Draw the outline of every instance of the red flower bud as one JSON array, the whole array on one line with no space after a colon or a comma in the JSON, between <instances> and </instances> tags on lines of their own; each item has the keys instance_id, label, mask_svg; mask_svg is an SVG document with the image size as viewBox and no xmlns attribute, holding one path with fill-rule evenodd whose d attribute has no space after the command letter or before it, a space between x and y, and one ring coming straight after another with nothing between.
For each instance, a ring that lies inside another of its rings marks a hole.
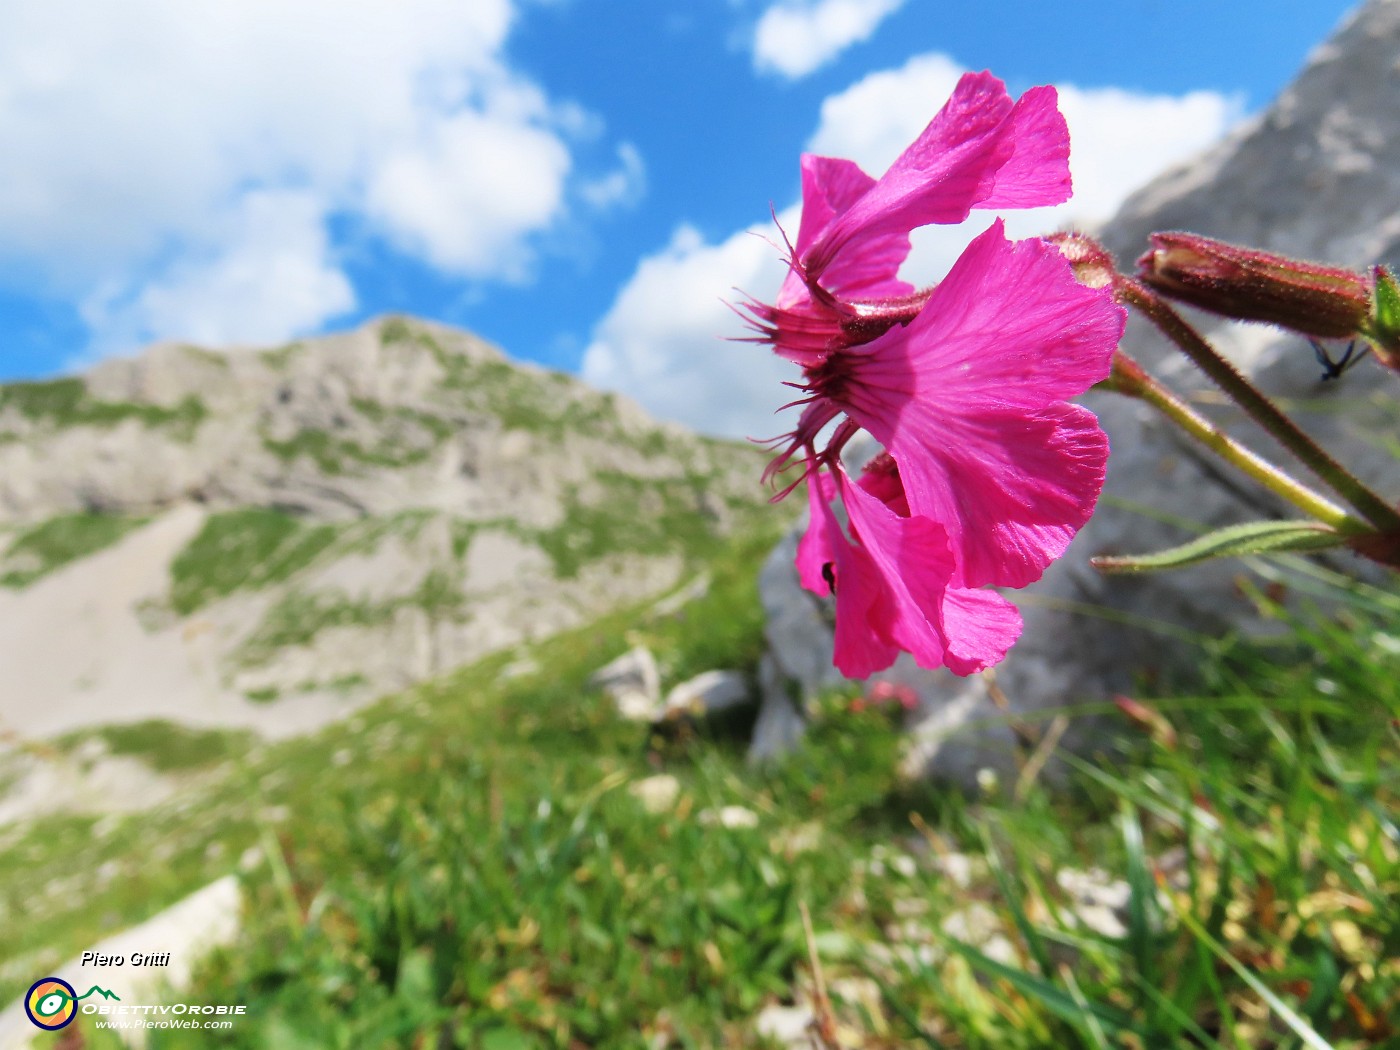
<instances>
[{"instance_id":1,"label":"red flower bud","mask_svg":"<svg viewBox=\"0 0 1400 1050\"><path fill-rule=\"evenodd\" d=\"M1188 233L1171 232L1151 234L1152 249L1138 260L1139 278L1158 292L1197 307L1232 318L1271 323L1320 339L1355 338L1365 327L1371 314L1371 283L1363 274L1230 244Z\"/></svg>"}]
</instances>

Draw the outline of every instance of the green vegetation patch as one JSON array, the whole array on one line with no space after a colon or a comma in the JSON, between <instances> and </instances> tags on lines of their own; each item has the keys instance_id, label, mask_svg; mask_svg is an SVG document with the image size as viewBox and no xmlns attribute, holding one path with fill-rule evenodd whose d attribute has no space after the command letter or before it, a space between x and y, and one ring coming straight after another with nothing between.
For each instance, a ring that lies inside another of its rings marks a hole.
<instances>
[{"instance_id":1,"label":"green vegetation patch","mask_svg":"<svg viewBox=\"0 0 1400 1050\"><path fill-rule=\"evenodd\" d=\"M127 402L104 401L93 398L82 378L71 377L45 381L23 382L0 386L0 411L11 407L30 420L47 423L57 427L88 426L110 427L133 418L149 428L169 428L180 440L188 440L208 413L203 402L193 395L187 396L173 407Z\"/></svg>"},{"instance_id":2,"label":"green vegetation patch","mask_svg":"<svg viewBox=\"0 0 1400 1050\"><path fill-rule=\"evenodd\" d=\"M334 591L314 592L292 591L283 596L267 613L255 631L239 649L239 659L247 665L256 666L267 662L281 649L308 644L323 630L342 626L374 627L390 623L401 608L419 608L433 618L459 617L465 613L466 605L459 578L446 571L432 570L411 593L377 601L359 599Z\"/></svg>"},{"instance_id":3,"label":"green vegetation patch","mask_svg":"<svg viewBox=\"0 0 1400 1050\"><path fill-rule=\"evenodd\" d=\"M415 331L406 319L401 317L389 317L381 323L379 331L381 344L386 346L415 341Z\"/></svg>"},{"instance_id":4,"label":"green vegetation patch","mask_svg":"<svg viewBox=\"0 0 1400 1050\"><path fill-rule=\"evenodd\" d=\"M139 758L157 772L168 773L186 772L210 767L245 754L256 737L248 731L191 728L166 720L156 719L133 723L109 725L68 734L55 743L63 750L71 751L87 739L101 739L111 754Z\"/></svg>"},{"instance_id":5,"label":"green vegetation patch","mask_svg":"<svg viewBox=\"0 0 1400 1050\"><path fill-rule=\"evenodd\" d=\"M226 371L230 368L228 354L192 345L186 344L180 347L181 352L188 357L215 368Z\"/></svg>"},{"instance_id":6,"label":"green vegetation patch","mask_svg":"<svg viewBox=\"0 0 1400 1050\"><path fill-rule=\"evenodd\" d=\"M706 495L712 479L698 475L666 479L641 479L625 473L602 471L594 479L600 490L584 502L576 491L566 494L564 519L553 529L534 531L528 536L550 556L557 574L563 578L575 578L584 565L612 554L656 555L677 552L693 560L707 556L721 545L722 523L706 512ZM761 504L753 503L733 511L734 521L723 524L742 531L775 513Z\"/></svg>"},{"instance_id":7,"label":"green vegetation patch","mask_svg":"<svg viewBox=\"0 0 1400 1050\"><path fill-rule=\"evenodd\" d=\"M379 328L383 345L418 345L430 353L445 373L438 396L445 408L465 409L498 419L505 430L524 431L556 445L564 442L571 436L583 435L630 446L651 458L666 456L683 460L694 455L698 441L677 435L660 426L637 434L620 426L616 394L594 391L562 372L524 368L496 358L475 359L448 349L429 332L415 327L404 318L387 318ZM715 439L698 439L707 447L751 459L757 465L762 458L744 443Z\"/></svg>"},{"instance_id":8,"label":"green vegetation patch","mask_svg":"<svg viewBox=\"0 0 1400 1050\"><path fill-rule=\"evenodd\" d=\"M22 588L62 566L108 547L149 519L108 514L79 513L55 517L22 531L11 544L0 561L0 585L15 588Z\"/></svg>"},{"instance_id":9,"label":"green vegetation patch","mask_svg":"<svg viewBox=\"0 0 1400 1050\"><path fill-rule=\"evenodd\" d=\"M259 360L275 371L284 371L289 365L292 359L305 349L305 345L299 342L295 342L280 347L259 352Z\"/></svg>"},{"instance_id":10,"label":"green vegetation patch","mask_svg":"<svg viewBox=\"0 0 1400 1050\"><path fill-rule=\"evenodd\" d=\"M646 644L662 661L664 686L718 666L753 673L763 645L756 573L776 537L770 532L715 549L707 594L672 614L641 607L379 703L311 737L269 746L197 796L110 825L55 816L21 832L0 831L0 996L13 997L50 966L230 870L250 845L263 859L242 875L247 899L240 942L202 961L187 1000L247 1004L232 1030L206 1032L202 1045L240 1047L761 1047L753 1019L766 1006L808 1000L813 982L809 952L818 954L843 1046L995 1048L1370 1048L1394 1043L1400 936L1400 601L1378 591L1334 617L1297 620L1270 643L1207 642L1191 692L1139 693L1137 706L1081 705L1126 733L1101 735L1101 754L1068 761L1068 785L1049 793L1040 760L1053 750L1054 718L1016 724L1025 744L1006 755L1011 773L968 796L899 778L899 714L847 687L814 704L806 737L792 754L759 769L745 763L743 741L702 723L659 732L620 720L588 676L631 645ZM673 803L649 813L632 788L661 771L678 781ZM1092 923L1067 868L1107 889ZM713 813L743 806L751 825L721 826ZM527 677L500 673L523 655L542 670ZM109 1046L82 1016L73 1027L94 1048ZM153 1030L153 1048L184 1045Z\"/></svg>"},{"instance_id":11,"label":"green vegetation patch","mask_svg":"<svg viewBox=\"0 0 1400 1050\"><path fill-rule=\"evenodd\" d=\"M367 444L320 429L302 429L288 439L276 439L265 433L261 436L264 447L285 462L305 458L312 460L325 474L343 475L357 466L396 468L410 466L424 461L453 433L454 427L448 420L423 411L401 406L388 406L366 399L357 399L353 402L357 410L376 424L376 436L372 443Z\"/></svg>"},{"instance_id":12,"label":"green vegetation patch","mask_svg":"<svg viewBox=\"0 0 1400 1050\"><path fill-rule=\"evenodd\" d=\"M445 373L442 385L444 401L497 418L505 430L524 430L555 442L570 434L584 433L594 436L616 438L621 437L614 394L598 393L581 386L562 373L531 371L497 359L476 360L449 351L429 333L397 325L389 330L390 321L380 333L385 343L414 340L432 354Z\"/></svg>"},{"instance_id":13,"label":"green vegetation patch","mask_svg":"<svg viewBox=\"0 0 1400 1050\"><path fill-rule=\"evenodd\" d=\"M320 749L342 748L344 767L285 790L293 821L281 827L277 859L250 880L250 926L241 945L208 961L195 986L200 996L249 1002L249 1022L217 1045L587 1046L759 1046L752 1019L765 1004L798 1000L811 981L799 904L808 905L834 1010L849 1035L841 1045L994 1047L1383 1046L1400 974L1383 964L1400 936L1400 856L1395 839L1400 741L1386 728L1400 709L1400 619L1300 626L1288 646L1221 646L1207 652L1201 693L1150 704L1152 731L1076 768L1068 793L1045 792L1026 751L1021 780L987 785L976 799L899 781L897 719L848 690L825 699L798 751L768 769L746 769L740 748L702 728L664 740L617 719L586 675L627 643L643 641L667 659L667 682L719 662L750 669L757 649L743 633L707 641L711 626L737 619L756 635L760 618L751 575L766 547L755 548L741 578L721 559L710 595L671 618L618 617L535 650L547 674L500 683L492 660L325 737ZM1056 881L1066 867L1115 884L1116 918L1091 927L1073 917L1079 898ZM679 796L667 812L648 814L627 787L661 768L679 779ZM698 816L735 804L752 814L757 826L723 829ZM970 866L970 883L962 888L940 868L949 852ZM973 928L990 922L1007 949L994 950ZM943 932L952 914L985 916L960 922L966 941ZM284 767L312 766L310 747Z\"/></svg>"},{"instance_id":14,"label":"green vegetation patch","mask_svg":"<svg viewBox=\"0 0 1400 1050\"><path fill-rule=\"evenodd\" d=\"M249 508L209 515L200 531L171 562L171 605L181 616L241 589L252 589L283 580L311 564L336 538L342 528L328 524L308 524L286 513L267 508Z\"/></svg>"}]
</instances>

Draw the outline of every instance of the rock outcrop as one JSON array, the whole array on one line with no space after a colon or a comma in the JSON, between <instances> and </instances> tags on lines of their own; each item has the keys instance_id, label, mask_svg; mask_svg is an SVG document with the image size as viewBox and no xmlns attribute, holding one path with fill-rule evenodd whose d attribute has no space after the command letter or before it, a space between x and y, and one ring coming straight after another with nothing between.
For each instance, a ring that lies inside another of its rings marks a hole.
<instances>
[{"instance_id":1,"label":"rock outcrop","mask_svg":"<svg viewBox=\"0 0 1400 1050\"><path fill-rule=\"evenodd\" d=\"M588 622L605 611L664 594L678 585L698 547L765 513L757 477L762 457L741 444L707 440L651 419L625 399L593 390L570 376L517 363L470 333L392 316L353 330L275 349L220 352L164 343L135 358L106 360L84 376L0 386L0 660L8 684L0 698L0 728L32 738L100 722L163 718L196 725L243 725L274 734L303 731L338 716L356 703L439 674L498 649Z\"/></svg>"}]
</instances>

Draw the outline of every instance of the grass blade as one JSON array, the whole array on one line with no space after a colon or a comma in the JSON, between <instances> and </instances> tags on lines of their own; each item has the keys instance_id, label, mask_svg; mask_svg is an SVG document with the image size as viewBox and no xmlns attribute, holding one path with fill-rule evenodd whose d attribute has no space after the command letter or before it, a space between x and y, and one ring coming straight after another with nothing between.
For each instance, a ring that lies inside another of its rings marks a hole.
<instances>
[{"instance_id":1,"label":"grass blade","mask_svg":"<svg viewBox=\"0 0 1400 1050\"><path fill-rule=\"evenodd\" d=\"M1191 915L1184 910L1178 910L1178 918L1217 959L1223 962L1258 995L1310 1050L1336 1050L1308 1022L1274 994L1257 976L1244 966Z\"/></svg>"},{"instance_id":2,"label":"grass blade","mask_svg":"<svg viewBox=\"0 0 1400 1050\"><path fill-rule=\"evenodd\" d=\"M950 937L945 937L943 942L983 974L1003 980L1059 1018L1071 1024L1081 1023L1087 1011L1116 1038L1126 1033L1137 1034L1127 1013L1111 1006L1086 1000L1079 1002L1071 995L1045 979L994 960L976 948Z\"/></svg>"}]
</instances>

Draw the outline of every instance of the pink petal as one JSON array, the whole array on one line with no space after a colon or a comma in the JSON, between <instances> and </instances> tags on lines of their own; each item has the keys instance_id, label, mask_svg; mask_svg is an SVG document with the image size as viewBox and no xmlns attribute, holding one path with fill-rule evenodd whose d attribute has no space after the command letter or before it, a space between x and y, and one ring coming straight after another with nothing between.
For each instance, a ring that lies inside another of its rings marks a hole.
<instances>
[{"instance_id":1,"label":"pink petal","mask_svg":"<svg viewBox=\"0 0 1400 1050\"><path fill-rule=\"evenodd\" d=\"M945 590L939 621L941 633L946 638L944 660L947 667L955 673L964 676L998 663L1020 634L1022 623L1019 613L1011 603L992 591L950 587ZM881 453L865 467L857 483L863 490L879 500L897 516L906 518L911 514L895 461L886 453Z\"/></svg>"},{"instance_id":2,"label":"pink petal","mask_svg":"<svg viewBox=\"0 0 1400 1050\"><path fill-rule=\"evenodd\" d=\"M876 184L876 180L861 169L853 160L803 153L800 162L802 181L803 209L795 250L799 258L804 254L835 217L845 211Z\"/></svg>"},{"instance_id":3,"label":"pink petal","mask_svg":"<svg viewBox=\"0 0 1400 1050\"><path fill-rule=\"evenodd\" d=\"M847 678L865 678L892 665L901 652L892 640L889 622L891 607L879 572L866 550L847 544L844 540L837 547L836 572L839 580L834 638L833 663Z\"/></svg>"},{"instance_id":4,"label":"pink petal","mask_svg":"<svg viewBox=\"0 0 1400 1050\"><path fill-rule=\"evenodd\" d=\"M897 466L892 458L886 453L881 453L865 466L857 483L864 490L877 498L894 513L901 517L910 517L910 511L902 482L899 477Z\"/></svg>"},{"instance_id":5,"label":"pink petal","mask_svg":"<svg viewBox=\"0 0 1400 1050\"><path fill-rule=\"evenodd\" d=\"M1058 92L1051 85L1031 88L1017 102L1009 118L1006 137L1013 145L1012 155L996 172L994 190L975 205L981 209L1027 208L1059 204L1072 198L1072 186L1069 166L1070 140L1066 121L1058 109Z\"/></svg>"},{"instance_id":6,"label":"pink petal","mask_svg":"<svg viewBox=\"0 0 1400 1050\"><path fill-rule=\"evenodd\" d=\"M845 541L828 505L834 494L833 482L829 475L810 468L807 483L809 499L809 519L807 528L798 544L796 561L801 587L820 596L828 596L831 592L830 582L823 570L836 562L836 544L838 539Z\"/></svg>"},{"instance_id":7,"label":"pink petal","mask_svg":"<svg viewBox=\"0 0 1400 1050\"><path fill-rule=\"evenodd\" d=\"M831 593L829 576L837 581L833 663L847 677L864 678L891 665L900 653L889 630L892 608L883 578L868 552L849 542L829 505L835 489L834 479L827 473L814 471L808 476L810 517L808 528L798 546L797 565L803 587L823 596Z\"/></svg>"},{"instance_id":8,"label":"pink petal","mask_svg":"<svg viewBox=\"0 0 1400 1050\"><path fill-rule=\"evenodd\" d=\"M1021 587L1039 578L1047 566L1062 554L1093 511L1104 477L1109 444L1091 411L1062 402L1032 413L1015 410L949 417L916 402L917 410L905 412L885 443L898 461L911 512L944 524L959 564L953 582L965 586L995 585Z\"/></svg>"},{"instance_id":9,"label":"pink petal","mask_svg":"<svg viewBox=\"0 0 1400 1050\"><path fill-rule=\"evenodd\" d=\"M1056 107L1053 89L1036 89L1014 107L1001 80L985 73L963 75L951 98L916 141L897 160L879 181L834 218L802 257L809 277L817 280L836 262L838 254L859 253L864 242L894 234L904 234L927 223L961 223L974 207L1026 206L1061 203L1070 193L1067 128Z\"/></svg>"},{"instance_id":10,"label":"pink petal","mask_svg":"<svg viewBox=\"0 0 1400 1050\"><path fill-rule=\"evenodd\" d=\"M795 252L799 261L832 221L875 185L875 181L852 161L804 153L801 160L803 189L803 208ZM868 300L903 296L913 291L913 286L897 279L897 271L911 249L906 230L863 239L859 251L845 253L823 273L823 287L847 300ZM810 299L804 271L796 267L788 273L777 300L778 307L788 309L799 308Z\"/></svg>"},{"instance_id":11,"label":"pink petal","mask_svg":"<svg viewBox=\"0 0 1400 1050\"><path fill-rule=\"evenodd\" d=\"M961 676L972 674L999 663L1020 635L1023 626L1021 617L1016 607L995 591L949 587L945 594L943 606L943 626L949 641L944 660L950 671Z\"/></svg>"},{"instance_id":12,"label":"pink petal","mask_svg":"<svg viewBox=\"0 0 1400 1050\"><path fill-rule=\"evenodd\" d=\"M1039 239L1008 242L1000 219L971 242L912 322L873 341L854 359L853 374L859 384L879 390L904 390L910 399L931 404L936 412L953 414L1011 408L1036 409L1079 394L1106 377L1125 324L1125 311L1113 301L1109 289L1090 289L1079 283L1059 249Z\"/></svg>"},{"instance_id":13,"label":"pink petal","mask_svg":"<svg viewBox=\"0 0 1400 1050\"><path fill-rule=\"evenodd\" d=\"M863 678L891 666L901 650L910 652L921 667L934 668L945 665L956 674L968 675L1000 661L1021 631L1021 620L1014 606L993 592L948 587L954 564L943 527L928 519L901 517L863 487L852 483L838 466L836 478L825 472L808 476L811 522L799 545L797 563L803 586L822 595L830 593L830 578L836 579L835 665L848 677ZM850 518L854 544L841 529L829 501L839 490Z\"/></svg>"},{"instance_id":14,"label":"pink petal","mask_svg":"<svg viewBox=\"0 0 1400 1050\"><path fill-rule=\"evenodd\" d=\"M999 222L974 241L915 319L849 354L849 374L841 388L840 406L887 448L898 464L911 513L945 524L959 564L956 584L1022 586L1038 578L1092 513L1104 476L1108 442L1091 413L1062 403L1106 375L1124 322L1123 312L1104 291L1081 287L1058 251L1042 241L1007 243Z\"/></svg>"},{"instance_id":15,"label":"pink petal","mask_svg":"<svg viewBox=\"0 0 1400 1050\"><path fill-rule=\"evenodd\" d=\"M923 518L901 518L858 485L851 484L841 471L838 484L855 534L882 580L888 608L883 610L890 641L912 654L920 667L935 668L944 664L945 639L941 621L943 597L954 567L944 528L936 522ZM838 575L838 617L839 621L841 589L845 581Z\"/></svg>"}]
</instances>

